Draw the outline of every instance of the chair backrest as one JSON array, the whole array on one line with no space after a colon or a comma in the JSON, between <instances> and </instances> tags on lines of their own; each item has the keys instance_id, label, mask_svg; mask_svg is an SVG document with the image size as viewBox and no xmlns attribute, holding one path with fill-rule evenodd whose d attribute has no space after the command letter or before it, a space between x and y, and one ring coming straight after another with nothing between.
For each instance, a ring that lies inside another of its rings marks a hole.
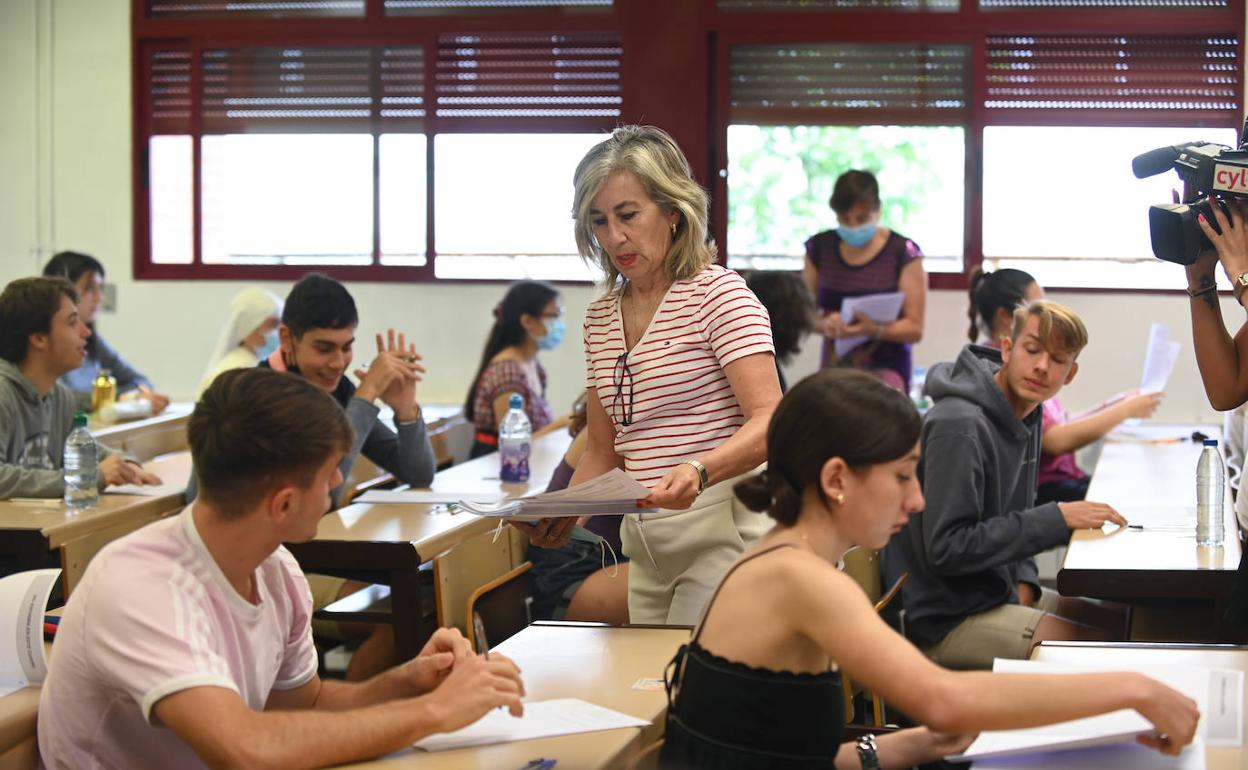
<instances>
[{"instance_id":1,"label":"chair backrest","mask_svg":"<svg viewBox=\"0 0 1248 770\"><path fill-rule=\"evenodd\" d=\"M469 641L475 650L484 651L504 641L525 628L531 623L532 588L531 563L527 561L475 590L469 598L467 612Z\"/></svg>"}]
</instances>

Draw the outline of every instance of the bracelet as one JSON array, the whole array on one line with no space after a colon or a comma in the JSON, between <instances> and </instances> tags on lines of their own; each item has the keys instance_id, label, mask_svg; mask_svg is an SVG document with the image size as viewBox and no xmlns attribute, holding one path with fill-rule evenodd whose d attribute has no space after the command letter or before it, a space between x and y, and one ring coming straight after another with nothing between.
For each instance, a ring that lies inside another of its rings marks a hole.
<instances>
[{"instance_id":1,"label":"bracelet","mask_svg":"<svg viewBox=\"0 0 1248 770\"><path fill-rule=\"evenodd\" d=\"M705 489L709 482L709 476L704 464L695 459L685 460L683 464L687 464L694 468L698 475L699 481L699 486L698 493L701 494Z\"/></svg>"},{"instance_id":2,"label":"bracelet","mask_svg":"<svg viewBox=\"0 0 1248 770\"><path fill-rule=\"evenodd\" d=\"M1186 290L1186 291L1190 299L1195 299L1208 293L1217 291L1217 287L1216 282L1198 289L1193 290L1190 286Z\"/></svg>"},{"instance_id":3,"label":"bracelet","mask_svg":"<svg viewBox=\"0 0 1248 770\"><path fill-rule=\"evenodd\" d=\"M857 741L856 748L862 770L880 770L876 740L874 734L868 734L863 736Z\"/></svg>"}]
</instances>

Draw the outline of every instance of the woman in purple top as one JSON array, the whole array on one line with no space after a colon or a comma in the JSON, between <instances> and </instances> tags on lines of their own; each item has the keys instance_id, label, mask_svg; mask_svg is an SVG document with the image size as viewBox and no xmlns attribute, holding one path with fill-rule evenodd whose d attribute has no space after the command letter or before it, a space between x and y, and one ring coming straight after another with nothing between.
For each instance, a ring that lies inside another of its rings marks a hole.
<instances>
[{"instance_id":1,"label":"woman in purple top","mask_svg":"<svg viewBox=\"0 0 1248 770\"><path fill-rule=\"evenodd\" d=\"M850 170L837 178L829 204L837 216L838 228L817 234L806 242L806 261L802 275L821 315L821 332L825 335L823 365L845 364L872 372L894 387L907 390L911 374L911 345L922 339L927 285L920 248L908 238L879 225L881 203L876 177L868 171ZM845 319L840 311L845 298L900 291L905 295L899 317L890 323L878 323L861 314ZM839 360L833 351L836 338L862 336L869 338Z\"/></svg>"}]
</instances>

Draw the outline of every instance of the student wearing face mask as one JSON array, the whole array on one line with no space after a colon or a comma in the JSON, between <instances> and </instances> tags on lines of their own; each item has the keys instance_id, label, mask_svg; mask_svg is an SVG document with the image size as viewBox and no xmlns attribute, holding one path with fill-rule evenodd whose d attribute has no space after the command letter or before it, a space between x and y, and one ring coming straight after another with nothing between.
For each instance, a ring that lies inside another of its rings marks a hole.
<instances>
[{"instance_id":1,"label":"student wearing face mask","mask_svg":"<svg viewBox=\"0 0 1248 770\"><path fill-rule=\"evenodd\" d=\"M837 216L838 227L815 235L806 242L806 261L802 276L816 303L821 319L820 330L826 338L823 353L823 365L845 364L872 372L889 385L907 390L911 374L911 345L922 340L927 284L920 248L906 237L880 225L880 202L878 181L869 171L849 170L837 178L829 204ZM843 318L840 311L845 298L901 291L905 296L898 319L890 323L877 323L860 313L853 318ZM868 340L839 360L834 353L834 342L838 337L866 336Z\"/></svg>"},{"instance_id":2,"label":"student wearing face mask","mask_svg":"<svg viewBox=\"0 0 1248 770\"><path fill-rule=\"evenodd\" d=\"M282 310L282 301L271 292L255 287L248 287L237 293L231 303L229 317L216 344L196 394L197 399L220 373L233 369L253 367L276 351L280 344L278 329Z\"/></svg>"},{"instance_id":3,"label":"student wearing face mask","mask_svg":"<svg viewBox=\"0 0 1248 770\"><path fill-rule=\"evenodd\" d=\"M464 405L466 419L475 426L475 436L470 456L475 458L496 451L498 447L498 427L509 409L510 395L517 394L524 398L524 409L536 437L567 425L567 415L555 420L546 397L547 376L538 359L538 352L554 350L562 341L566 330L557 290L544 282L523 281L514 284L493 311L495 320L483 351L480 365Z\"/></svg>"}]
</instances>

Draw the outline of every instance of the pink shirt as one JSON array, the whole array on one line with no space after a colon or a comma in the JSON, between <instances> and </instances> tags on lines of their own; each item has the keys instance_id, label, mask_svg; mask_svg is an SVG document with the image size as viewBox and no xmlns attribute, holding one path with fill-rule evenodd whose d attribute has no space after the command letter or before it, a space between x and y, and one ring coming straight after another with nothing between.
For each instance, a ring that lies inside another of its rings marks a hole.
<instances>
[{"instance_id":1,"label":"pink shirt","mask_svg":"<svg viewBox=\"0 0 1248 770\"><path fill-rule=\"evenodd\" d=\"M318 669L310 628L312 596L300 568L286 549L280 547L257 568L254 578L260 602L254 606L235 591L208 552L195 527L188 507L183 513L152 524L108 545L91 562L84 578L69 599L59 628L39 707L38 734L41 759L47 768L184 768L205 766L192 749L170 730L153 722L152 707L163 697L195 687L221 687L238 693L251 708L262 711L272 689L295 689L310 681Z\"/></svg>"},{"instance_id":2,"label":"pink shirt","mask_svg":"<svg viewBox=\"0 0 1248 770\"><path fill-rule=\"evenodd\" d=\"M1086 478L1087 474L1078 467L1073 452L1055 455L1042 452L1038 472L1038 485L1067 479L1080 480ZM1054 426L1063 424L1069 420L1068 416L1057 397L1044 402L1042 406L1042 432L1046 432Z\"/></svg>"},{"instance_id":3,"label":"pink shirt","mask_svg":"<svg viewBox=\"0 0 1248 770\"><path fill-rule=\"evenodd\" d=\"M619 293L612 293L593 302L587 309L584 331L589 387L594 389L616 429L615 452L624 459L626 471L643 484L652 485L677 464L705 453L727 440L746 420L723 369L736 360L761 352L775 356L769 318L764 307L738 274L714 264L692 278L674 283L660 304L646 331L626 357Z\"/></svg>"}]
</instances>

